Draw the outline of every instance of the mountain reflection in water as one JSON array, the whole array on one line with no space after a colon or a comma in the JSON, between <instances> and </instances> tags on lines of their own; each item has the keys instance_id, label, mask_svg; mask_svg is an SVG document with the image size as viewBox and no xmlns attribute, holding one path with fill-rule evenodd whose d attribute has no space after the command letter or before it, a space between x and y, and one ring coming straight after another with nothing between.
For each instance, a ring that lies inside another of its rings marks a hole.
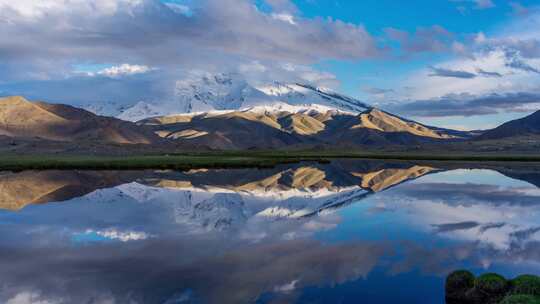
<instances>
[{"instance_id":1,"label":"mountain reflection in water","mask_svg":"<svg viewBox=\"0 0 540 304\"><path fill-rule=\"evenodd\" d=\"M444 303L444 275L457 268L469 268L478 272L495 271L511 276L521 272L540 273L540 170L533 165L470 165L430 163L336 160L329 164L303 163L266 169L194 170L186 172L164 171L52 171L0 172L0 268L0 303L326 303L330 302L351 303Z\"/></svg>"}]
</instances>

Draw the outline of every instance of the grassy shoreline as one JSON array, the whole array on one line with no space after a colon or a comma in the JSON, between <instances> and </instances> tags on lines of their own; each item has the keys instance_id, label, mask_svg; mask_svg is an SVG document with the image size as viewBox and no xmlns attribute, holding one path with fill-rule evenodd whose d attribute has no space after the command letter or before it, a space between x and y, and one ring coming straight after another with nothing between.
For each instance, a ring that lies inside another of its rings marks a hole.
<instances>
[{"instance_id":1,"label":"grassy shoreline","mask_svg":"<svg viewBox=\"0 0 540 304\"><path fill-rule=\"evenodd\" d=\"M385 151L381 152L370 151L362 152L324 151L300 151L279 151L228 151L212 152L194 153L172 154L180 156L214 156L237 157L278 158L305 158L334 159L344 159L348 158L355 159L403 160L422 160L445 161L503 161L526 162L540 162L540 154L501 154L459 153L445 154L439 151L418 153L414 152L389 152Z\"/></svg>"},{"instance_id":2,"label":"grassy shoreline","mask_svg":"<svg viewBox=\"0 0 540 304\"><path fill-rule=\"evenodd\" d=\"M540 162L540 155L484 155L462 154L457 155L397 153L357 153L298 151L259 151L257 152L214 152L161 155L117 156L98 156L32 155L19 156L15 155L0 155L0 170L9 170L16 171L25 170L68 169L107 170L160 169L167 169L186 170L200 168L267 168L282 164L310 161L326 163L334 159L351 159L413 161L477 162Z\"/></svg>"},{"instance_id":3,"label":"grassy shoreline","mask_svg":"<svg viewBox=\"0 0 540 304\"><path fill-rule=\"evenodd\" d=\"M279 164L292 163L300 162L306 160L312 160L317 161L317 159L285 158L271 158L227 156L222 157L212 156L201 156L175 155L173 156L138 156L116 157L90 156L76 156L42 157L27 156L15 157L0 157L0 170L12 171L29 170L48 170L46 169L71 170L77 169L86 170L120 170L165 169L185 170L201 168L269 168ZM318 160L324 163L324 160L320 159Z\"/></svg>"}]
</instances>

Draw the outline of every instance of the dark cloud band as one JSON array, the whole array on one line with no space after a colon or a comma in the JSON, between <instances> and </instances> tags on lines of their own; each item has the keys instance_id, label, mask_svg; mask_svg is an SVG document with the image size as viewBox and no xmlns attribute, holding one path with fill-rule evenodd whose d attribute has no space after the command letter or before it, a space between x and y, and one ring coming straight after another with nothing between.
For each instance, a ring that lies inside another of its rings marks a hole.
<instances>
[{"instance_id":1,"label":"dark cloud band","mask_svg":"<svg viewBox=\"0 0 540 304\"><path fill-rule=\"evenodd\" d=\"M448 95L438 99L420 100L407 103L392 104L387 107L388 110L407 115L425 117L467 116L496 114L502 111L519 112L526 112L531 110L525 109L526 106L540 103L540 94L534 93L520 92L522 93L495 94L491 94L483 96L479 96L467 94L456 94Z\"/></svg>"}]
</instances>

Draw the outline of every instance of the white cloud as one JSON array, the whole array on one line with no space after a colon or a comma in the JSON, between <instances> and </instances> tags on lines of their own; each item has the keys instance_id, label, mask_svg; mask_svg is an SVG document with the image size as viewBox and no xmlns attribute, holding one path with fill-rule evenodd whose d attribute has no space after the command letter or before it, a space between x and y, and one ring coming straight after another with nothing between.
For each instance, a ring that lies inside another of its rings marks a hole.
<instances>
[{"instance_id":1,"label":"white cloud","mask_svg":"<svg viewBox=\"0 0 540 304\"><path fill-rule=\"evenodd\" d=\"M475 37L475 43L482 44L480 43L485 43L485 42L487 39L484 33L483 32L479 32Z\"/></svg>"},{"instance_id":2,"label":"white cloud","mask_svg":"<svg viewBox=\"0 0 540 304\"><path fill-rule=\"evenodd\" d=\"M20 292L13 297L8 300L7 300L6 304L56 304L61 302L59 301L54 301L43 299L42 298L39 293L31 292Z\"/></svg>"},{"instance_id":3,"label":"white cloud","mask_svg":"<svg viewBox=\"0 0 540 304\"><path fill-rule=\"evenodd\" d=\"M91 1L83 0L19 0L15 1L11 0L0 0L0 11L4 12L0 15L0 19L7 19L10 13L16 13L18 18L22 17L34 22L39 22L39 19L46 18L51 14L63 14L86 13L96 15L105 15L112 16L120 9L130 9L141 4L144 0L95 0Z\"/></svg>"},{"instance_id":4,"label":"white cloud","mask_svg":"<svg viewBox=\"0 0 540 304\"><path fill-rule=\"evenodd\" d=\"M242 73L248 73L252 72L257 73L262 73L267 71L267 67L259 62L260 61L254 61L250 63L241 64L239 67L239 71Z\"/></svg>"},{"instance_id":5,"label":"white cloud","mask_svg":"<svg viewBox=\"0 0 540 304\"><path fill-rule=\"evenodd\" d=\"M122 242L135 241L140 240L144 240L152 236L144 232L130 231L120 231L113 228L102 230L91 230L93 229L86 230L86 234L90 234L94 233L105 238L113 240L118 240Z\"/></svg>"},{"instance_id":6,"label":"white cloud","mask_svg":"<svg viewBox=\"0 0 540 304\"><path fill-rule=\"evenodd\" d=\"M536 57L536 44L530 41L522 40L512 35L490 38L480 32L474 39L476 49L469 56L458 58L437 64L437 68L466 72L477 77L447 79L440 77L430 77L431 71L429 67L413 72L403 86L416 88L411 91L411 99L424 99L437 98L451 94L466 94L479 95L496 93L501 94L523 92L540 92L540 74L533 72L540 70L540 41L538 45L538 57ZM458 53L464 53L465 49L458 46Z\"/></svg>"},{"instance_id":7,"label":"white cloud","mask_svg":"<svg viewBox=\"0 0 540 304\"><path fill-rule=\"evenodd\" d=\"M294 16L291 15L286 13L280 13L278 14L274 13L270 16L275 19L278 20L288 23L292 25L296 25L297 24L294 19Z\"/></svg>"},{"instance_id":8,"label":"white cloud","mask_svg":"<svg viewBox=\"0 0 540 304\"><path fill-rule=\"evenodd\" d=\"M426 68L416 72L406 81L405 86L414 88L408 92L413 100L419 100L437 98L450 94L458 94L462 93L475 94L485 94L495 89L500 89L502 85L508 85L507 80L497 80L495 81L491 78L471 77L473 78L457 78L433 77L433 72L431 68L427 67ZM474 75L479 68L483 70L505 74L509 73L509 69L505 67L505 57L502 51L492 52L486 56L480 59L458 59L436 65L439 68L460 71Z\"/></svg>"},{"instance_id":9,"label":"white cloud","mask_svg":"<svg viewBox=\"0 0 540 304\"><path fill-rule=\"evenodd\" d=\"M336 75L325 71L321 71L307 65L288 63L283 63L252 61L252 62L240 64L236 70L232 71L241 75L246 81L254 86L266 85L276 81L293 83L298 82L313 85L318 87L337 88L340 83Z\"/></svg>"},{"instance_id":10,"label":"white cloud","mask_svg":"<svg viewBox=\"0 0 540 304\"><path fill-rule=\"evenodd\" d=\"M296 286L299 281L298 279L297 279L290 282L289 283L274 287L274 291L277 292L285 293L289 293L295 290L296 288Z\"/></svg>"},{"instance_id":11,"label":"white cloud","mask_svg":"<svg viewBox=\"0 0 540 304\"><path fill-rule=\"evenodd\" d=\"M137 74L146 73L152 70L150 67L143 65L139 65L121 64L121 65L109 67L97 72L96 75L101 75L109 77L118 77Z\"/></svg>"},{"instance_id":12,"label":"white cloud","mask_svg":"<svg viewBox=\"0 0 540 304\"><path fill-rule=\"evenodd\" d=\"M95 1L77 0L65 1L45 0L41 1L25 0L20 1L0 0L0 61L6 77L28 80L31 73L46 72L63 78L64 69L79 62L116 63L127 61L165 69L185 68L228 67L251 61L283 61L306 64L328 59L349 59L353 60L377 57L384 51L362 25L331 19L297 17L289 11L262 12L249 0L204 0L194 8L183 5L164 3L158 0L99 0ZM288 1L273 1L275 6L288 7Z\"/></svg>"},{"instance_id":13,"label":"white cloud","mask_svg":"<svg viewBox=\"0 0 540 304\"><path fill-rule=\"evenodd\" d=\"M165 5L175 12L186 16L191 16L193 13L190 7L189 6L176 3L165 3Z\"/></svg>"},{"instance_id":14,"label":"white cloud","mask_svg":"<svg viewBox=\"0 0 540 304\"><path fill-rule=\"evenodd\" d=\"M495 3L491 0L449 0L452 2L467 2L474 3L476 9L486 9L495 7Z\"/></svg>"},{"instance_id":15,"label":"white cloud","mask_svg":"<svg viewBox=\"0 0 540 304\"><path fill-rule=\"evenodd\" d=\"M380 104L388 110L417 119L423 119L425 123L440 125L444 123L442 117L460 117L462 127L473 129L491 127L508 120L523 116L538 109L540 98L540 38L540 11L504 25L490 35L480 32L469 38L469 43L454 44L454 53L460 55L448 60L433 64L441 73L436 73L428 66L412 72L396 86L396 97L386 99ZM448 120L444 126L448 126L456 124ZM453 77L433 77L434 73L439 76L447 75ZM483 115L483 122L477 119ZM432 117L429 121L424 119ZM502 119L504 114L507 119Z\"/></svg>"},{"instance_id":16,"label":"white cloud","mask_svg":"<svg viewBox=\"0 0 540 304\"><path fill-rule=\"evenodd\" d=\"M298 79L290 79L293 81L298 81L312 84L323 87L333 88L337 87L340 83L336 75L328 72L322 71L317 70L309 66L304 65L300 65L289 63L283 63L280 65L280 69L289 73L292 77L293 74Z\"/></svg>"}]
</instances>

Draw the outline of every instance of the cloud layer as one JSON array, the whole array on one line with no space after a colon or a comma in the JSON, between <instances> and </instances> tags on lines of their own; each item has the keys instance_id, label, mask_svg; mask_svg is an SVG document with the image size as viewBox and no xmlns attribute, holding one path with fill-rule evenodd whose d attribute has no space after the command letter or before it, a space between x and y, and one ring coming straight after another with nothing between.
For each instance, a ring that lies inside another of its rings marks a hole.
<instances>
[{"instance_id":1,"label":"cloud layer","mask_svg":"<svg viewBox=\"0 0 540 304\"><path fill-rule=\"evenodd\" d=\"M377 46L374 39L362 26L343 22L339 20L317 18L311 19L291 16L289 21L261 11L249 1L237 0L203 0L192 8L192 14L187 15L156 0L121 0L89 2L80 0L62 2L54 1L11 1L1 0L0 5L0 59L15 76L21 74L27 76L31 73L44 76L57 74L68 71L70 64L83 62L96 63L118 63L123 62L153 66L187 66L223 63L235 64L234 59L308 63L324 59L359 59L379 56L381 51ZM288 1L271 1L272 6L281 14L285 8L293 14ZM27 69L18 69L23 64Z\"/></svg>"},{"instance_id":2,"label":"cloud layer","mask_svg":"<svg viewBox=\"0 0 540 304\"><path fill-rule=\"evenodd\" d=\"M452 94L436 99L421 100L410 102L396 103L385 106L389 110L407 115L421 117L436 117L459 116L470 116L496 114L504 111L528 113L536 108L540 107L540 94L520 92L522 93L492 94L482 96L465 94Z\"/></svg>"}]
</instances>

